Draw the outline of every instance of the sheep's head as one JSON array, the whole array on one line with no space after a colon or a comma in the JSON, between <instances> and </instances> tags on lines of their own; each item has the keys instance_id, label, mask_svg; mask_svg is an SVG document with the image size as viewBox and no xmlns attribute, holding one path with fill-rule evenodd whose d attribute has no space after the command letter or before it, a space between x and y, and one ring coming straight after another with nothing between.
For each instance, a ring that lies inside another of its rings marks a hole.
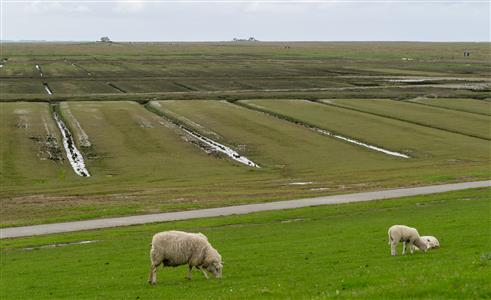
<instances>
[{"instance_id":1,"label":"sheep's head","mask_svg":"<svg viewBox=\"0 0 491 300\"><path fill-rule=\"evenodd\" d=\"M207 271L211 273L217 278L221 278L222 274L223 264L219 261L214 261L209 265L207 267Z\"/></svg>"}]
</instances>

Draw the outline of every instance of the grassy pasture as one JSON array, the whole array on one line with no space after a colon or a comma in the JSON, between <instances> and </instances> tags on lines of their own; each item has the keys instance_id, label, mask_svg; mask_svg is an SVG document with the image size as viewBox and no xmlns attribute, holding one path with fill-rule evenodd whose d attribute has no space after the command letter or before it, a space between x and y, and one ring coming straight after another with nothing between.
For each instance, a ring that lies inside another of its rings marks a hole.
<instances>
[{"instance_id":1,"label":"grassy pasture","mask_svg":"<svg viewBox=\"0 0 491 300\"><path fill-rule=\"evenodd\" d=\"M64 158L60 133L50 114L48 104L30 103L0 103L0 131L0 149L1 153L0 172L1 189L4 194L17 187L28 188L33 192L41 186L55 186L61 181L71 180L76 177L71 175L71 169ZM15 209L22 209L10 206L8 199L2 198L2 215L10 213Z\"/></svg>"},{"instance_id":2,"label":"grassy pasture","mask_svg":"<svg viewBox=\"0 0 491 300\"><path fill-rule=\"evenodd\" d=\"M318 135L300 126L217 100L263 99L265 106L282 99L384 98L389 99L411 99L415 97L490 98L489 89L472 90L465 86L451 89L437 86L444 81L435 79L434 86L389 82L395 75L465 77L471 83L480 82L491 71L489 43L225 43L21 43L3 43L1 57L9 59L0 70L0 97L2 102L11 101L68 102L59 106L79 145L82 132L76 127L78 121L92 142L91 147L83 148L92 178L77 178L64 159L60 172L50 170L40 158L34 159L38 150L29 148L31 159L22 159L26 170L33 169L33 174L45 174L34 185L30 174L2 181L0 200L6 209L0 213L0 226L7 226L228 205L396 187L489 178L489 143L421 126L301 101L277 102L285 114L297 114L298 118L394 150L406 151L415 157L408 161L373 152ZM162 125L163 120L132 101L207 99L211 101L160 102L193 127L192 122L202 124L203 133L218 132L222 141L258 162L262 169L249 169L219 155L208 155L194 145L183 140L179 131ZM9 143L1 148L10 153L27 143L28 137L19 136L10 112L4 111L7 122L1 125ZM2 157L2 176L12 176L10 167L21 163L16 153ZM47 105L36 104L42 114L52 126ZM47 82L55 94L47 95L42 82ZM458 120L473 127L477 119ZM34 64L40 64L44 74L42 79ZM461 57L464 50L472 51L470 58ZM306 185L290 185L291 182L314 182ZM454 126L442 117L442 124ZM111 87L108 82L124 91Z\"/></svg>"},{"instance_id":3,"label":"grassy pasture","mask_svg":"<svg viewBox=\"0 0 491 300\"><path fill-rule=\"evenodd\" d=\"M380 125L375 117L369 120L377 130L371 132L362 117L346 128L354 131L356 124L364 124L362 133L384 132L381 136L392 142L391 135L406 148L410 145L417 146L416 157L407 160L388 156L323 136L301 126L223 101L159 101L160 109L193 129L234 148L260 165L261 169L248 168L222 156L210 155L183 139L182 132L168 124L165 120L134 102L78 102L61 103L61 113L72 132L77 144L84 154L91 178L80 178L75 176L65 160L62 174L49 173L36 159L20 160L42 173L46 178L33 185L26 181L5 180L1 193L2 203L7 209L1 211L1 226L9 226L94 218L108 216L138 214L294 198L442 182L489 178L489 161L487 144L483 141L432 129L405 124L401 127L394 119ZM260 105L275 105L279 102L281 108L302 112L309 122L326 119L325 105L301 101L271 101L261 100ZM5 155L3 161L4 166L19 164L17 157ZM87 134L91 147L82 147L82 129ZM5 126L4 133L13 138L14 126ZM295 182L313 182L305 185L290 185ZM4 167L4 174L11 174L11 169ZM437 144L426 136L440 139ZM48 114L48 105L36 104L44 108ZM448 143L452 147L445 147L442 142ZM15 148L12 141L9 152ZM45 118L53 125L50 116ZM258 101L247 101L256 105ZM408 131L412 134L404 138Z\"/></svg>"},{"instance_id":4,"label":"grassy pasture","mask_svg":"<svg viewBox=\"0 0 491 300\"><path fill-rule=\"evenodd\" d=\"M397 101L382 99L339 99L335 100L323 100L327 104L349 108L361 111L394 118L399 120L408 121L427 126L464 134L485 139L491 139L491 117L478 115L460 111L455 111L447 110L436 107L423 106L408 102Z\"/></svg>"},{"instance_id":5,"label":"grassy pasture","mask_svg":"<svg viewBox=\"0 0 491 300\"><path fill-rule=\"evenodd\" d=\"M149 93L172 93L176 91L231 91L282 89L299 90L316 88L360 86L390 86L387 81L372 76L432 76L478 78L486 77L491 69L490 58L486 43L444 43L440 44L428 43L228 43L116 43L112 44L92 43L46 43L24 44L4 43L3 56L9 60L0 71L0 78L21 81L28 78L40 78L39 73L34 66L39 63L44 71L44 80L62 79L72 83L59 90L65 100L87 95L111 94L110 90L93 88L93 80L99 80L104 83L122 80L129 84L128 93L136 94ZM415 96L431 94L440 95L436 87L414 86L409 92ZM3 94L4 99L18 99L19 94L27 94L21 86L17 91ZM192 90L180 90L173 82L191 86ZM481 97L489 96L489 91L484 90L472 94ZM376 97L390 97L383 91L378 91ZM466 58L462 56L464 50L473 54ZM307 98L313 94L303 91ZM72 79L81 80L75 84ZM399 88L399 94L406 93ZM37 91L40 96L44 91Z\"/></svg>"},{"instance_id":6,"label":"grassy pasture","mask_svg":"<svg viewBox=\"0 0 491 300\"><path fill-rule=\"evenodd\" d=\"M453 109L459 111L463 111L467 112L487 115L491 115L491 101L483 101L471 99L433 99L417 98L410 101L414 102L432 106L445 108L449 109Z\"/></svg>"},{"instance_id":7,"label":"grassy pasture","mask_svg":"<svg viewBox=\"0 0 491 300\"><path fill-rule=\"evenodd\" d=\"M152 224L139 226L36 237L1 240L0 298L4 299L63 298L92 299L96 298L117 299L151 299L164 297L170 299L254 299L258 298L277 299L365 298L370 299L419 298L444 299L485 299L491 297L490 276L489 227L490 189L475 189L448 193L362 203L326 206L250 214L246 215ZM192 281L184 279L187 267L159 269L157 286L147 285L149 243L154 232L175 229L204 233L223 256L224 264L223 278L207 280L195 270ZM391 257L387 243L387 227L401 223L417 227L420 233L437 236L442 248L412 255ZM90 244L50 247L49 245L86 240L97 241Z\"/></svg>"},{"instance_id":8,"label":"grassy pasture","mask_svg":"<svg viewBox=\"0 0 491 300\"><path fill-rule=\"evenodd\" d=\"M489 163L489 141L448 132L441 130L400 121L324 104L298 100L247 100L240 102L291 117L313 125L375 145L406 153L418 160L433 164L445 164L449 166L457 164Z\"/></svg>"}]
</instances>

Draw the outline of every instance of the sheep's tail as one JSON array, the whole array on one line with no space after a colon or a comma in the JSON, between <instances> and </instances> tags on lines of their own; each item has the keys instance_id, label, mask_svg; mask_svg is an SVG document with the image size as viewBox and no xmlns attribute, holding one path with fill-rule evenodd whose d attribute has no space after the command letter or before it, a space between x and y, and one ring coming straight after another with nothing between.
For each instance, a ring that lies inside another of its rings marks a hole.
<instances>
[{"instance_id":1,"label":"sheep's tail","mask_svg":"<svg viewBox=\"0 0 491 300\"><path fill-rule=\"evenodd\" d=\"M389 239L388 243L390 246L392 239L392 237L389 230L388 235Z\"/></svg>"}]
</instances>

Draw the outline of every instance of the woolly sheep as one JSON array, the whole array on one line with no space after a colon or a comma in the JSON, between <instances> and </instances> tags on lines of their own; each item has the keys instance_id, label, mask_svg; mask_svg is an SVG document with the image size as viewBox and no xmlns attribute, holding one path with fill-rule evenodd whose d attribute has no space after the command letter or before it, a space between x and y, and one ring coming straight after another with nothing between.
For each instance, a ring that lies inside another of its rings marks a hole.
<instances>
[{"instance_id":1,"label":"woolly sheep","mask_svg":"<svg viewBox=\"0 0 491 300\"><path fill-rule=\"evenodd\" d=\"M428 248L428 250L431 249L435 248L439 248L440 246L440 244L437 238L433 236L421 236L421 238L426 244ZM420 250L419 248L415 246L415 250Z\"/></svg>"},{"instance_id":2,"label":"woolly sheep","mask_svg":"<svg viewBox=\"0 0 491 300\"><path fill-rule=\"evenodd\" d=\"M151 267L148 281L151 285L156 283L156 276L157 268L161 263L164 267L169 266L176 267L182 265L187 264L189 268L187 278L191 280L191 271L193 267L201 270L205 277L208 279L207 271L213 274L216 278L220 278L223 266L220 254L210 244L206 236L200 233L190 233L179 231L164 231L154 235L152 240L150 253Z\"/></svg>"},{"instance_id":3,"label":"woolly sheep","mask_svg":"<svg viewBox=\"0 0 491 300\"><path fill-rule=\"evenodd\" d=\"M402 241L403 243L403 248L402 255L405 255L406 247L406 243L409 243L409 248L411 253L413 253L414 249L413 245L415 245L421 250L425 252L427 251L428 247L424 240L420 237L418 231L414 228L409 227L404 225L394 225L388 229L388 233L389 239L389 243L391 247L391 255L396 257L397 253L397 249L396 248L398 243Z\"/></svg>"}]
</instances>

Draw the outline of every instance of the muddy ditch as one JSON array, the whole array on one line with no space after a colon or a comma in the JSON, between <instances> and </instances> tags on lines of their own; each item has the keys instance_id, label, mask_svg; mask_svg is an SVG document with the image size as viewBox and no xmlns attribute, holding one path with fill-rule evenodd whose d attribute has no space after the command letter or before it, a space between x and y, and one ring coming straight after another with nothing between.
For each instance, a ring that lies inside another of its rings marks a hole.
<instances>
[{"instance_id":1,"label":"muddy ditch","mask_svg":"<svg viewBox=\"0 0 491 300\"><path fill-rule=\"evenodd\" d=\"M110 82L107 82L107 85L113 88L122 93L127 93L127 91L121 88Z\"/></svg>"},{"instance_id":2,"label":"muddy ditch","mask_svg":"<svg viewBox=\"0 0 491 300\"><path fill-rule=\"evenodd\" d=\"M341 140L345 142L349 143L375 151L383 153L387 155L399 157L407 159L411 157L406 154L389 150L357 140L356 139L341 135L332 131L326 130L296 119L294 118L254 106L240 102L234 101L229 101L230 103L249 109L261 112L267 115L305 127L311 130L323 135Z\"/></svg>"},{"instance_id":3,"label":"muddy ditch","mask_svg":"<svg viewBox=\"0 0 491 300\"><path fill-rule=\"evenodd\" d=\"M241 155L236 151L229 147L215 141L207 137L202 135L188 127L184 123L179 120L172 117L166 114L156 107L153 103L149 102L149 103L144 104L144 107L151 112L158 115L181 130L185 133L185 140L190 143L197 145L201 149L207 153L219 157L221 156L216 154L224 155L229 158L242 164L249 166L249 167L260 168L260 166L251 160L246 157Z\"/></svg>"},{"instance_id":4,"label":"muddy ditch","mask_svg":"<svg viewBox=\"0 0 491 300\"><path fill-rule=\"evenodd\" d=\"M76 68L84 72L89 76L92 76L91 72L90 72L86 69L83 67L79 65L69 61L65 59L64 62L70 65L71 65Z\"/></svg>"},{"instance_id":5,"label":"muddy ditch","mask_svg":"<svg viewBox=\"0 0 491 300\"><path fill-rule=\"evenodd\" d=\"M71 166L74 171L77 175L85 177L89 177L90 175L85 165L84 159L81 153L77 148L73 139L73 136L63 121L61 117L58 104L52 104L52 114L55 121L62 135L62 140L66 155Z\"/></svg>"}]
</instances>

